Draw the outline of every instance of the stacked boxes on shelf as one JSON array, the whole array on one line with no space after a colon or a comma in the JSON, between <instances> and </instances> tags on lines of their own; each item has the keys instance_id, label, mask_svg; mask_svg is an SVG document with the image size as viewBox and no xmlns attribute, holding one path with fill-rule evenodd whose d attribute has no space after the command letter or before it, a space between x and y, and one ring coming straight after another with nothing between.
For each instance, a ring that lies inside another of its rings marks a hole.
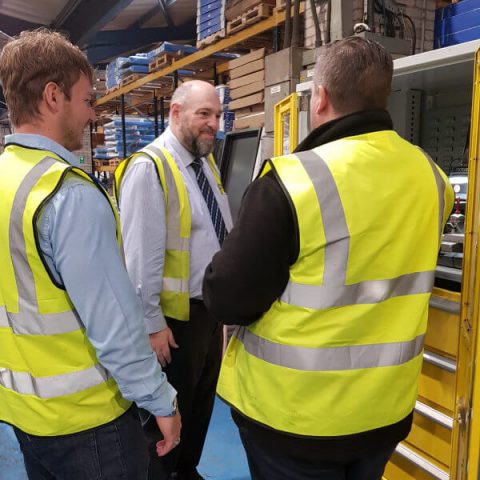
<instances>
[{"instance_id":1,"label":"stacked boxes on shelf","mask_svg":"<svg viewBox=\"0 0 480 480\"><path fill-rule=\"evenodd\" d=\"M300 75L303 65L303 47L289 47L269 55L265 59L265 110L266 114L265 119L265 131L272 134L274 130L274 108L276 104L295 91L300 79Z\"/></svg>"},{"instance_id":2,"label":"stacked boxes on shelf","mask_svg":"<svg viewBox=\"0 0 480 480\"><path fill-rule=\"evenodd\" d=\"M225 133L230 132L233 128L233 124L235 115L234 112L229 110L229 104L231 100L230 93L230 88L226 85L217 85L216 90L218 95L222 106L222 115L220 119L219 131Z\"/></svg>"},{"instance_id":3,"label":"stacked boxes on shelf","mask_svg":"<svg viewBox=\"0 0 480 480\"><path fill-rule=\"evenodd\" d=\"M449 5L443 8L437 9L435 15L434 38L434 48L440 48L474 40L480 38L480 2L477 0L463 0L463 1Z\"/></svg>"},{"instance_id":4,"label":"stacked boxes on shelf","mask_svg":"<svg viewBox=\"0 0 480 480\"><path fill-rule=\"evenodd\" d=\"M199 47L211 43L217 39L225 37L225 0L197 0L197 46Z\"/></svg>"},{"instance_id":5,"label":"stacked boxes on shelf","mask_svg":"<svg viewBox=\"0 0 480 480\"><path fill-rule=\"evenodd\" d=\"M265 116L264 111L265 65L265 47L254 51L229 62L230 76L230 81L229 83L231 100L229 105L229 109L235 112L234 128L237 129L259 127L263 126Z\"/></svg>"},{"instance_id":6,"label":"stacked boxes on shelf","mask_svg":"<svg viewBox=\"0 0 480 480\"><path fill-rule=\"evenodd\" d=\"M126 157L137 151L151 142L155 139L154 128L154 122L150 119L133 116L126 116L125 121L126 147L126 152L123 151L122 121L120 116L113 116L112 121L104 125L104 144L97 146L94 150L94 159L106 160Z\"/></svg>"},{"instance_id":7,"label":"stacked boxes on shelf","mask_svg":"<svg viewBox=\"0 0 480 480\"><path fill-rule=\"evenodd\" d=\"M115 88L123 84L129 83L135 79L137 75L140 76L149 73L149 64L152 57L151 52L147 53L140 53L127 57L119 57L108 65L106 71L106 87L110 90Z\"/></svg>"}]
</instances>

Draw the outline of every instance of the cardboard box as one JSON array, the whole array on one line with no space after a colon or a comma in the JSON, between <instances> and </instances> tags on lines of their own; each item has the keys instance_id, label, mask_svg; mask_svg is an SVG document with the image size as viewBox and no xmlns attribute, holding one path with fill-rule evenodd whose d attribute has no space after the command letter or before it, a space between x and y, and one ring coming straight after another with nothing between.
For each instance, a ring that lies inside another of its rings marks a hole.
<instances>
[{"instance_id":1,"label":"cardboard box","mask_svg":"<svg viewBox=\"0 0 480 480\"><path fill-rule=\"evenodd\" d=\"M250 95L257 92L264 90L265 84L263 80L257 82L251 83L242 87L230 90L230 96L232 100Z\"/></svg>"},{"instance_id":2,"label":"cardboard box","mask_svg":"<svg viewBox=\"0 0 480 480\"><path fill-rule=\"evenodd\" d=\"M314 76L314 71L315 71L314 67L310 67L312 68L308 68L301 71L299 77L300 83L308 81L312 81Z\"/></svg>"},{"instance_id":3,"label":"cardboard box","mask_svg":"<svg viewBox=\"0 0 480 480\"><path fill-rule=\"evenodd\" d=\"M269 158L272 158L274 154L274 139L273 134L265 134L265 135L261 137L260 144L260 148L261 156L262 160L265 160Z\"/></svg>"},{"instance_id":4,"label":"cardboard box","mask_svg":"<svg viewBox=\"0 0 480 480\"><path fill-rule=\"evenodd\" d=\"M292 78L298 78L301 70L302 70L302 61L303 47L290 47L272 54L265 57L265 84L268 86L278 84L287 81Z\"/></svg>"},{"instance_id":5,"label":"cardboard box","mask_svg":"<svg viewBox=\"0 0 480 480\"><path fill-rule=\"evenodd\" d=\"M229 110L234 110L258 104L263 102L264 96L264 92L259 92L252 95L235 100L229 103Z\"/></svg>"},{"instance_id":6,"label":"cardboard box","mask_svg":"<svg viewBox=\"0 0 480 480\"><path fill-rule=\"evenodd\" d=\"M260 70L264 70L265 66L265 61L263 57L261 59L248 63L240 67L230 71L230 78L233 79L237 78L256 72Z\"/></svg>"},{"instance_id":7,"label":"cardboard box","mask_svg":"<svg viewBox=\"0 0 480 480\"><path fill-rule=\"evenodd\" d=\"M235 119L237 119L256 113L264 112L264 105L265 104L262 103L258 104L247 107L242 108L235 110Z\"/></svg>"},{"instance_id":8,"label":"cardboard box","mask_svg":"<svg viewBox=\"0 0 480 480\"><path fill-rule=\"evenodd\" d=\"M230 89L234 89L256 82L260 81L264 81L265 74L264 70L260 70L260 71L231 80L228 82Z\"/></svg>"},{"instance_id":9,"label":"cardboard box","mask_svg":"<svg viewBox=\"0 0 480 480\"><path fill-rule=\"evenodd\" d=\"M229 61L229 70L233 70L246 64L265 57L266 50L265 48L261 48L250 53Z\"/></svg>"},{"instance_id":10,"label":"cardboard box","mask_svg":"<svg viewBox=\"0 0 480 480\"><path fill-rule=\"evenodd\" d=\"M235 129L254 128L258 128L264 126L265 115L264 111L263 112L255 113L235 120L233 125Z\"/></svg>"},{"instance_id":11,"label":"cardboard box","mask_svg":"<svg viewBox=\"0 0 480 480\"><path fill-rule=\"evenodd\" d=\"M265 123L265 132L274 132L274 108L275 104L282 100L286 97L291 93L295 91L295 88L298 82L298 77L275 85L265 87L265 110L266 114Z\"/></svg>"}]
</instances>

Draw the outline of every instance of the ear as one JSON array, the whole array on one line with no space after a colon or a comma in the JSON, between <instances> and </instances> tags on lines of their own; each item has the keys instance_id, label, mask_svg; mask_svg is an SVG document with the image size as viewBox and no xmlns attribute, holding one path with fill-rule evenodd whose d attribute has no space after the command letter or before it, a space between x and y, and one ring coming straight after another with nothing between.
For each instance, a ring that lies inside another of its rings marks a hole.
<instances>
[{"instance_id":1,"label":"ear","mask_svg":"<svg viewBox=\"0 0 480 480\"><path fill-rule=\"evenodd\" d=\"M181 105L177 103L172 103L170 106L170 114L174 120L178 121L180 113L181 107Z\"/></svg>"},{"instance_id":2,"label":"ear","mask_svg":"<svg viewBox=\"0 0 480 480\"><path fill-rule=\"evenodd\" d=\"M329 100L328 95L326 89L321 85L317 85L319 86L313 87L317 89L316 91L314 108L317 115L320 115L325 113L329 106Z\"/></svg>"},{"instance_id":3,"label":"ear","mask_svg":"<svg viewBox=\"0 0 480 480\"><path fill-rule=\"evenodd\" d=\"M45 85L43 92L43 99L45 106L50 112L54 113L58 112L64 99L64 94L60 87L54 82L50 82Z\"/></svg>"}]
</instances>

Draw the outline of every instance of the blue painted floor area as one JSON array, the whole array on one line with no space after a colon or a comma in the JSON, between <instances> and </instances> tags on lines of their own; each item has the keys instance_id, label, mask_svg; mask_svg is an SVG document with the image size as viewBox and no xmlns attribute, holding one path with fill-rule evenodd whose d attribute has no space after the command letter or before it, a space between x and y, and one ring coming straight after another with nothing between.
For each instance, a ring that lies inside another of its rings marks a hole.
<instances>
[{"instance_id":1,"label":"blue painted floor area","mask_svg":"<svg viewBox=\"0 0 480 480\"><path fill-rule=\"evenodd\" d=\"M27 480L27 476L24 467L23 458L16 438L11 427L0 422L0 480Z\"/></svg>"},{"instance_id":2,"label":"blue painted floor area","mask_svg":"<svg viewBox=\"0 0 480 480\"><path fill-rule=\"evenodd\" d=\"M229 408L217 398L202 457L199 467L199 472L208 480L251 480L245 453L239 437L237 428L231 417ZM22 457L16 438L11 427L0 422L0 480L27 480Z\"/></svg>"},{"instance_id":3,"label":"blue painted floor area","mask_svg":"<svg viewBox=\"0 0 480 480\"><path fill-rule=\"evenodd\" d=\"M246 456L238 432L237 428L231 417L229 407L223 402L217 398L215 402L214 410L208 432L204 449L198 470L206 480L251 480L248 468Z\"/></svg>"}]
</instances>

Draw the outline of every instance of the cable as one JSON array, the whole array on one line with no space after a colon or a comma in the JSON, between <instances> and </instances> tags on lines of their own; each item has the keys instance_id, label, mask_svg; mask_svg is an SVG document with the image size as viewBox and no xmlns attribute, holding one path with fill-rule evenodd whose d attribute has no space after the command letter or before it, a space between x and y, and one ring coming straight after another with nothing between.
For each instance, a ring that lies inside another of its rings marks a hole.
<instances>
[{"instance_id":1,"label":"cable","mask_svg":"<svg viewBox=\"0 0 480 480\"><path fill-rule=\"evenodd\" d=\"M398 14L406 19L407 19L411 26L412 38L412 54L415 54L416 48L416 30L415 25L411 17L404 13L403 13Z\"/></svg>"}]
</instances>

